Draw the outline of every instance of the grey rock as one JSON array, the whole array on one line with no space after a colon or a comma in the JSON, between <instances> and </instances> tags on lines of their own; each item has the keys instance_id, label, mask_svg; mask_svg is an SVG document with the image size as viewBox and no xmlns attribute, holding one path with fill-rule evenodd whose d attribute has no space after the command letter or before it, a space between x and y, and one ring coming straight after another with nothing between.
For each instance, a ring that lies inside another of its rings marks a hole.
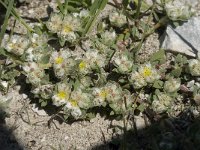
<instances>
[{"instance_id":1,"label":"grey rock","mask_svg":"<svg viewBox=\"0 0 200 150\"><path fill-rule=\"evenodd\" d=\"M164 34L161 38L161 48L175 52L181 53L189 56L196 57L200 54L200 17L193 17L182 25L175 28L174 29L171 25L167 26L166 32Z\"/></svg>"}]
</instances>

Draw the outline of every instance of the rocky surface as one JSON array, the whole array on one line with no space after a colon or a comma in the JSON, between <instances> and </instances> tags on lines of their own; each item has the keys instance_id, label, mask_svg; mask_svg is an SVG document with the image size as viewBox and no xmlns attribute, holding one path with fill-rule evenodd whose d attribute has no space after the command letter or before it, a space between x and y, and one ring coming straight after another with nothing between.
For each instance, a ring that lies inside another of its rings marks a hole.
<instances>
[{"instance_id":1,"label":"rocky surface","mask_svg":"<svg viewBox=\"0 0 200 150\"><path fill-rule=\"evenodd\" d=\"M162 48L166 50L168 50L185 54L190 56L195 57L200 53L200 28L199 30L200 22L200 17L193 17L182 25L175 28L171 26L168 26L164 35L163 36L163 41L161 47Z\"/></svg>"}]
</instances>

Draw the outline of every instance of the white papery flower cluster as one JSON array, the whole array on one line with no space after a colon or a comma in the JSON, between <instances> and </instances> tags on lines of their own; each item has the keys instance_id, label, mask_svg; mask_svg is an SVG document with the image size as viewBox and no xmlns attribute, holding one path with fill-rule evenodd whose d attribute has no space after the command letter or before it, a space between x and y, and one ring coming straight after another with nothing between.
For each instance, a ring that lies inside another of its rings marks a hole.
<instances>
[{"instance_id":1,"label":"white papery flower cluster","mask_svg":"<svg viewBox=\"0 0 200 150\"><path fill-rule=\"evenodd\" d=\"M79 72L82 74L87 74L92 72L92 70L97 70L101 68L105 67L106 63L106 60L104 55L99 52L99 51L95 49L90 49L92 50L87 50L84 54L84 55L80 60L80 62L78 66L79 68Z\"/></svg>"},{"instance_id":2,"label":"white papery flower cluster","mask_svg":"<svg viewBox=\"0 0 200 150\"><path fill-rule=\"evenodd\" d=\"M45 75L45 73L43 69L43 68L40 67L37 63L33 62L28 62L30 63L25 63L22 67L24 71L25 72L29 82L33 84L35 86L40 86L43 79L42 79Z\"/></svg>"},{"instance_id":3,"label":"white papery flower cluster","mask_svg":"<svg viewBox=\"0 0 200 150\"><path fill-rule=\"evenodd\" d=\"M38 35L40 34L33 33L31 38L30 40L30 44L29 48L25 51L26 59L26 61L36 61L36 62L41 60L42 56L43 56L47 46L48 39L46 34Z\"/></svg>"},{"instance_id":4,"label":"white papery flower cluster","mask_svg":"<svg viewBox=\"0 0 200 150\"><path fill-rule=\"evenodd\" d=\"M50 61L53 65L54 72L57 77L60 78L61 78L71 73L71 72L74 68L75 64L75 62L72 56L72 55L68 49L66 50L62 49L58 52L56 51L52 52L51 56Z\"/></svg>"},{"instance_id":5,"label":"white papery flower cluster","mask_svg":"<svg viewBox=\"0 0 200 150\"><path fill-rule=\"evenodd\" d=\"M113 44L114 43L116 39L116 35L115 31L109 32L111 31L104 31L101 35L102 43L109 46Z\"/></svg>"},{"instance_id":6,"label":"white papery flower cluster","mask_svg":"<svg viewBox=\"0 0 200 150\"><path fill-rule=\"evenodd\" d=\"M186 0L181 0L183 1L177 0L171 0L167 2L166 1L165 7L167 14L172 20L186 20L188 19L193 15L194 11L192 8L192 5Z\"/></svg>"},{"instance_id":7,"label":"white papery flower cluster","mask_svg":"<svg viewBox=\"0 0 200 150\"><path fill-rule=\"evenodd\" d=\"M127 23L127 21L126 16L121 13L119 13L116 11L112 11L109 15L109 20L111 24L115 26L120 28L121 27Z\"/></svg>"},{"instance_id":8,"label":"white papery flower cluster","mask_svg":"<svg viewBox=\"0 0 200 150\"><path fill-rule=\"evenodd\" d=\"M79 16L71 14L67 14L66 16L61 15L63 14L57 13L53 13L55 14L51 14L50 20L46 23L47 27L51 32L56 33L57 33L58 36L65 39L67 41L71 42L75 41L77 37L76 32L81 30L81 21Z\"/></svg>"},{"instance_id":9,"label":"white papery flower cluster","mask_svg":"<svg viewBox=\"0 0 200 150\"><path fill-rule=\"evenodd\" d=\"M117 68L119 72L124 74L125 73L131 72L132 70L133 62L134 61L129 58L130 56L129 57L127 52L127 54L125 53L120 52L116 52L114 56L113 57L113 62L114 64Z\"/></svg>"},{"instance_id":10,"label":"white papery flower cluster","mask_svg":"<svg viewBox=\"0 0 200 150\"><path fill-rule=\"evenodd\" d=\"M118 101L122 101L122 90L118 84L114 82L110 82L108 83L103 87L99 87L99 88L97 87L93 88L93 92L92 93L94 97L94 105L96 106L100 106L107 103L106 102L106 101L110 103L114 103Z\"/></svg>"},{"instance_id":11,"label":"white papery flower cluster","mask_svg":"<svg viewBox=\"0 0 200 150\"><path fill-rule=\"evenodd\" d=\"M172 93L177 91L177 89L178 91L181 85L180 79L171 78L165 82L164 86L164 90L169 93Z\"/></svg>"},{"instance_id":12,"label":"white papery flower cluster","mask_svg":"<svg viewBox=\"0 0 200 150\"><path fill-rule=\"evenodd\" d=\"M82 113L81 109L87 109L94 105L90 104L92 103L92 95L86 92L84 92L80 89L72 91L70 86L66 83L60 83L58 84L57 85L57 89L56 91L52 97L53 104L57 106L64 106L64 109L70 110L71 111L71 115L75 118L81 117Z\"/></svg>"},{"instance_id":13,"label":"white papery flower cluster","mask_svg":"<svg viewBox=\"0 0 200 150\"><path fill-rule=\"evenodd\" d=\"M192 76L200 76L200 60L194 59L192 59L188 61L189 65L189 69Z\"/></svg>"},{"instance_id":14,"label":"white papery flower cluster","mask_svg":"<svg viewBox=\"0 0 200 150\"><path fill-rule=\"evenodd\" d=\"M138 71L136 71L132 72L130 77L129 79L133 84L134 88L139 89L137 88L141 88L145 86L149 83L152 83L159 79L160 77L158 70L153 67L150 63L146 63L148 64L141 65L138 69Z\"/></svg>"},{"instance_id":15,"label":"white papery flower cluster","mask_svg":"<svg viewBox=\"0 0 200 150\"><path fill-rule=\"evenodd\" d=\"M22 36L16 35L14 35L9 38L9 36L7 35L5 35L2 45L7 51L16 55L19 56L23 55L25 51L28 47L30 43L30 40L29 42L28 38Z\"/></svg>"},{"instance_id":16,"label":"white papery flower cluster","mask_svg":"<svg viewBox=\"0 0 200 150\"><path fill-rule=\"evenodd\" d=\"M159 92L161 93L157 94L157 98L153 100L152 105L153 110L157 113L162 113L168 110L169 109L172 102L172 98L168 95L165 93Z\"/></svg>"},{"instance_id":17,"label":"white papery flower cluster","mask_svg":"<svg viewBox=\"0 0 200 150\"><path fill-rule=\"evenodd\" d=\"M46 84L44 85L39 85L38 87L34 87L31 91L35 96L35 97L39 97L39 95L44 99L50 99L51 98L53 93L54 87L52 84Z\"/></svg>"}]
</instances>

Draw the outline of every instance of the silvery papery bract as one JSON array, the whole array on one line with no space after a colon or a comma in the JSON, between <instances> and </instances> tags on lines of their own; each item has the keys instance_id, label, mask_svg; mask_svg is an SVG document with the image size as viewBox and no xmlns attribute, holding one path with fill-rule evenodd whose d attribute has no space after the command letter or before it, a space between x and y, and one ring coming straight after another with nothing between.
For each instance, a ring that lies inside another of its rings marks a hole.
<instances>
[{"instance_id":1,"label":"silvery papery bract","mask_svg":"<svg viewBox=\"0 0 200 150\"><path fill-rule=\"evenodd\" d=\"M121 89L120 85L115 82L108 82L105 86L106 95L106 99L109 103L113 103L114 101L114 103L118 101L121 101L122 99L122 89Z\"/></svg>"},{"instance_id":2,"label":"silvery papery bract","mask_svg":"<svg viewBox=\"0 0 200 150\"><path fill-rule=\"evenodd\" d=\"M106 100L107 92L105 87L101 87L97 88L99 87L95 87L91 90L93 90L92 93L94 97L93 104L94 102L94 106L100 106L106 104Z\"/></svg>"},{"instance_id":3,"label":"silvery papery bract","mask_svg":"<svg viewBox=\"0 0 200 150\"><path fill-rule=\"evenodd\" d=\"M168 110L169 109L172 102L172 98L168 95L165 93L160 92L160 93L156 95L157 98L153 100L152 105L153 110L157 113L162 113Z\"/></svg>"},{"instance_id":4,"label":"silvery papery bract","mask_svg":"<svg viewBox=\"0 0 200 150\"><path fill-rule=\"evenodd\" d=\"M67 16L63 16L63 15L59 13L55 13L51 15L50 20L46 23L47 27L51 32L56 33L57 33L59 37L61 37L70 42L72 42L76 40L76 34L75 32L80 30L81 22L80 17L76 15L70 14L65 15Z\"/></svg>"},{"instance_id":5,"label":"silvery papery bract","mask_svg":"<svg viewBox=\"0 0 200 150\"><path fill-rule=\"evenodd\" d=\"M63 21L63 15L58 13L52 13L50 17L50 18L46 24L47 28L53 33L57 33L61 30Z\"/></svg>"},{"instance_id":6,"label":"silvery papery bract","mask_svg":"<svg viewBox=\"0 0 200 150\"><path fill-rule=\"evenodd\" d=\"M44 54L45 50L47 46L48 38L46 34L39 35L35 33L33 33L31 39L30 38L31 43L29 47L25 52L26 57L26 61L40 61L42 57Z\"/></svg>"},{"instance_id":7,"label":"silvery papery bract","mask_svg":"<svg viewBox=\"0 0 200 150\"><path fill-rule=\"evenodd\" d=\"M71 94L71 98L70 96L71 101L77 102L77 106L83 109L88 109L93 106L93 95L92 97L91 93L85 92L84 93L82 89L76 89L78 90L74 90Z\"/></svg>"},{"instance_id":8,"label":"silvery papery bract","mask_svg":"<svg viewBox=\"0 0 200 150\"><path fill-rule=\"evenodd\" d=\"M189 69L192 76L200 76L200 60L194 59L192 59L188 61L189 65Z\"/></svg>"},{"instance_id":9,"label":"silvery papery bract","mask_svg":"<svg viewBox=\"0 0 200 150\"><path fill-rule=\"evenodd\" d=\"M45 74L43 68L40 67L37 63L33 62L28 62L30 63L25 63L22 67L24 71L26 74L28 81L33 84L33 85L38 86L41 84L42 78L43 78Z\"/></svg>"},{"instance_id":10,"label":"silvery papery bract","mask_svg":"<svg viewBox=\"0 0 200 150\"><path fill-rule=\"evenodd\" d=\"M159 73L157 69L154 69L156 68L149 63L146 64L142 65L140 65L142 66L138 68L138 71L143 77L147 83L153 83L154 81L159 79L160 77Z\"/></svg>"},{"instance_id":11,"label":"silvery papery bract","mask_svg":"<svg viewBox=\"0 0 200 150\"><path fill-rule=\"evenodd\" d=\"M130 59L128 55L128 54L120 52L116 52L113 57L113 62L119 72L124 74L125 73L131 72L133 64L133 60Z\"/></svg>"},{"instance_id":12,"label":"silvery papery bract","mask_svg":"<svg viewBox=\"0 0 200 150\"><path fill-rule=\"evenodd\" d=\"M69 50L67 48L66 50L62 49L61 50L57 52L57 51L52 52L50 60L51 64L52 63L55 74L58 78L61 78L68 74L70 74L70 71L75 68L73 68L75 65L75 60L73 59L71 54Z\"/></svg>"},{"instance_id":13,"label":"silvery papery bract","mask_svg":"<svg viewBox=\"0 0 200 150\"><path fill-rule=\"evenodd\" d=\"M165 7L167 13L169 17L173 20L177 20L182 19L180 20L185 20L190 18L194 12L195 11L191 8L191 4L190 4L185 0L179 1L181 0L171 0L168 2L166 2Z\"/></svg>"},{"instance_id":14,"label":"silvery papery bract","mask_svg":"<svg viewBox=\"0 0 200 150\"><path fill-rule=\"evenodd\" d=\"M38 87L32 89L31 91L36 97L40 98L40 97L44 99L50 99L52 97L54 86L50 84L45 84L47 85L41 85Z\"/></svg>"},{"instance_id":15,"label":"silvery papery bract","mask_svg":"<svg viewBox=\"0 0 200 150\"><path fill-rule=\"evenodd\" d=\"M199 105L200 103L200 93L194 93L193 96L194 101Z\"/></svg>"},{"instance_id":16,"label":"silvery papery bract","mask_svg":"<svg viewBox=\"0 0 200 150\"><path fill-rule=\"evenodd\" d=\"M133 108L132 107L132 106L134 102L135 98L133 94L131 96L131 93L129 91L125 90L122 92L122 96L120 101L118 101L114 102L109 105L113 110L113 112L114 110L116 114L122 114L122 113L127 111Z\"/></svg>"},{"instance_id":17,"label":"silvery papery bract","mask_svg":"<svg viewBox=\"0 0 200 150\"><path fill-rule=\"evenodd\" d=\"M179 90L181 84L180 79L170 78L169 80L165 82L164 86L164 90L169 93L172 93L177 91L178 90Z\"/></svg>"},{"instance_id":18,"label":"silvery papery bract","mask_svg":"<svg viewBox=\"0 0 200 150\"><path fill-rule=\"evenodd\" d=\"M59 31L58 36L62 37L68 41L71 42L75 41L77 37L76 38L76 34L75 32L80 30L81 22L79 17L75 17L74 15L67 14L69 15L64 16L64 17L61 28L60 33Z\"/></svg>"},{"instance_id":19,"label":"silvery papery bract","mask_svg":"<svg viewBox=\"0 0 200 150\"><path fill-rule=\"evenodd\" d=\"M5 49L9 52L19 56L21 56L28 47L30 43L28 39L22 36L16 35L11 36L10 40L9 37L6 35L4 38L4 40L2 44Z\"/></svg>"},{"instance_id":20,"label":"silvery papery bract","mask_svg":"<svg viewBox=\"0 0 200 150\"><path fill-rule=\"evenodd\" d=\"M108 46L112 45L115 41L116 39L116 35L115 31L113 31L111 32L106 30L106 31L101 34L102 43Z\"/></svg>"},{"instance_id":21,"label":"silvery papery bract","mask_svg":"<svg viewBox=\"0 0 200 150\"><path fill-rule=\"evenodd\" d=\"M71 86L68 86L66 82L66 84L64 83L59 83L55 86L57 86L57 88L53 96L52 97L53 104L57 106L66 105L66 107L70 106L71 105L69 100L71 92Z\"/></svg>"},{"instance_id":22,"label":"silvery papery bract","mask_svg":"<svg viewBox=\"0 0 200 150\"><path fill-rule=\"evenodd\" d=\"M112 11L109 15L109 20L111 24L115 26L120 28L121 27L127 23L126 16L121 13L119 13L116 11Z\"/></svg>"},{"instance_id":23,"label":"silvery papery bract","mask_svg":"<svg viewBox=\"0 0 200 150\"><path fill-rule=\"evenodd\" d=\"M146 81L145 80L141 74L136 71L132 73L130 79L129 79L131 83L132 83L134 88L137 89L141 88L147 85Z\"/></svg>"},{"instance_id":24,"label":"silvery papery bract","mask_svg":"<svg viewBox=\"0 0 200 150\"><path fill-rule=\"evenodd\" d=\"M95 69L103 68L106 64L105 56L101 54L95 49L91 50L87 50L84 54L83 58L81 59L78 68L79 66L79 72L82 74L87 74L92 72L92 70L97 70Z\"/></svg>"},{"instance_id":25,"label":"silvery papery bract","mask_svg":"<svg viewBox=\"0 0 200 150\"><path fill-rule=\"evenodd\" d=\"M139 89L137 88L141 88L147 85L147 83L152 83L156 81L154 80L158 80L160 77L158 70L157 70L149 63L142 65L138 68L138 71L136 71L132 72L130 77L129 79L131 83L133 83L134 88Z\"/></svg>"}]
</instances>

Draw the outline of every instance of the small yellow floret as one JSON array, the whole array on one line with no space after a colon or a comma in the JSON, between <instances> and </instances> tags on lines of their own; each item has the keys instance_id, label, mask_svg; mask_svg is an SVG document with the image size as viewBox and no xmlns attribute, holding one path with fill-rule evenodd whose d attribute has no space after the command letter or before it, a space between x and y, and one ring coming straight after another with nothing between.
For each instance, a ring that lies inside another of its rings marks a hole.
<instances>
[{"instance_id":1,"label":"small yellow floret","mask_svg":"<svg viewBox=\"0 0 200 150\"><path fill-rule=\"evenodd\" d=\"M86 66L86 64L83 60L79 65L79 69L84 69Z\"/></svg>"},{"instance_id":2,"label":"small yellow floret","mask_svg":"<svg viewBox=\"0 0 200 150\"><path fill-rule=\"evenodd\" d=\"M146 77L150 76L152 73L151 69L147 67L145 67L143 72L143 76Z\"/></svg>"},{"instance_id":3,"label":"small yellow floret","mask_svg":"<svg viewBox=\"0 0 200 150\"><path fill-rule=\"evenodd\" d=\"M62 64L63 60L63 58L62 57L58 57L55 59L55 63L58 64Z\"/></svg>"},{"instance_id":4,"label":"small yellow floret","mask_svg":"<svg viewBox=\"0 0 200 150\"><path fill-rule=\"evenodd\" d=\"M67 33L72 32L72 27L69 25L65 25L63 29L64 32Z\"/></svg>"},{"instance_id":5,"label":"small yellow floret","mask_svg":"<svg viewBox=\"0 0 200 150\"><path fill-rule=\"evenodd\" d=\"M70 100L70 102L73 107L77 107L78 105L77 101L75 100Z\"/></svg>"},{"instance_id":6,"label":"small yellow floret","mask_svg":"<svg viewBox=\"0 0 200 150\"><path fill-rule=\"evenodd\" d=\"M64 99L68 97L67 96L66 92L62 91L60 91L57 95L60 99Z\"/></svg>"},{"instance_id":7,"label":"small yellow floret","mask_svg":"<svg viewBox=\"0 0 200 150\"><path fill-rule=\"evenodd\" d=\"M107 95L107 91L103 90L102 90L99 95L102 99L105 99Z\"/></svg>"}]
</instances>

